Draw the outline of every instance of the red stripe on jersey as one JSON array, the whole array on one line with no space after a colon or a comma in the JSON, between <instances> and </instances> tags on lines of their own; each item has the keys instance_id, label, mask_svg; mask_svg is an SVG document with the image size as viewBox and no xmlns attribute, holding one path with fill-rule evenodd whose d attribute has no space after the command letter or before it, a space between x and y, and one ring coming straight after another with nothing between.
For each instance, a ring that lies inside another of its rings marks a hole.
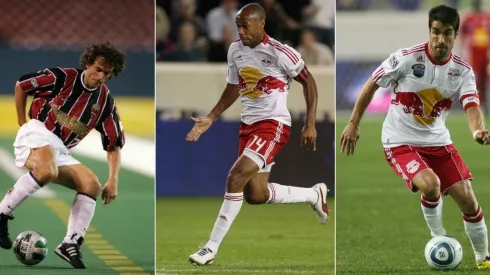
<instances>
[{"instance_id":1,"label":"red stripe on jersey","mask_svg":"<svg viewBox=\"0 0 490 275\"><path fill-rule=\"evenodd\" d=\"M107 101L109 94L107 87L105 86L106 85L102 86L100 94L97 102L100 108L99 116L95 119L94 119L89 122L89 126L95 127L99 122L101 118L101 116L106 107L108 100Z\"/></svg>"},{"instance_id":2,"label":"red stripe on jersey","mask_svg":"<svg viewBox=\"0 0 490 275\"><path fill-rule=\"evenodd\" d=\"M418 45L408 49L403 49L402 51L402 55L404 56L417 52L423 51L425 48L425 44L420 44L422 45Z\"/></svg>"},{"instance_id":3,"label":"red stripe on jersey","mask_svg":"<svg viewBox=\"0 0 490 275\"><path fill-rule=\"evenodd\" d=\"M380 66L375 72L372 77L374 82L376 83L381 77L385 75L385 73L384 69Z\"/></svg>"},{"instance_id":4,"label":"red stripe on jersey","mask_svg":"<svg viewBox=\"0 0 490 275\"><path fill-rule=\"evenodd\" d=\"M465 67L469 69L471 69L471 67L468 63L463 60L458 56L454 55L452 55L452 60L456 63Z\"/></svg>"},{"instance_id":5,"label":"red stripe on jersey","mask_svg":"<svg viewBox=\"0 0 490 275\"><path fill-rule=\"evenodd\" d=\"M108 148L113 148L117 140L118 134L116 126L114 120L113 113L110 114L104 121L102 126L106 136L114 139L110 139L109 143Z\"/></svg>"},{"instance_id":6,"label":"red stripe on jersey","mask_svg":"<svg viewBox=\"0 0 490 275\"><path fill-rule=\"evenodd\" d=\"M297 57L292 51L282 45L278 44L280 43L273 42L269 40L268 43L278 50L282 52L295 64L297 63L299 59Z\"/></svg>"},{"instance_id":7,"label":"red stripe on jersey","mask_svg":"<svg viewBox=\"0 0 490 275\"><path fill-rule=\"evenodd\" d=\"M27 93L33 89L35 88L39 88L54 84L56 80L56 77L52 74L48 74L50 75L41 75L36 77L30 78L19 83L19 84L23 91Z\"/></svg>"}]
</instances>

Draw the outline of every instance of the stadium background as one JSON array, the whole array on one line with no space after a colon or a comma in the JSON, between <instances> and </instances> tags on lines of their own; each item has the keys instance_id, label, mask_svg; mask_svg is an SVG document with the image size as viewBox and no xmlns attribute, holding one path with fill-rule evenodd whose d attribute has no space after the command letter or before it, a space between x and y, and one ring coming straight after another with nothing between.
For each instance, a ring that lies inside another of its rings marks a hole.
<instances>
[{"instance_id":1,"label":"stadium background","mask_svg":"<svg viewBox=\"0 0 490 275\"><path fill-rule=\"evenodd\" d=\"M360 137L355 155L351 157L344 157L337 148L337 200L337 274L435 274L428 269L424 257L424 247L430 236L420 209L420 194L412 195L386 163L380 142L382 121L389 105L390 95L388 90L380 88L377 92L364 117L360 129ZM347 122L361 86L382 61L391 53L400 48L410 47L428 40L428 10L438 4L445 4L458 8L461 15L461 22L472 10L472 1L450 1L428 0L421 1L403 0L337 0L336 27L337 38L336 82L337 138L339 138ZM447 121L452 139L475 178L473 185L478 199L483 208L489 205L487 182L490 175L486 165L487 151L473 142L460 103L455 101ZM457 238L462 243L464 254L463 263L454 274L466 274L476 272L471 245L465 234L460 213L454 202L449 198L444 198L444 224L449 235ZM453 51L464 58L468 56L461 44L461 39L457 40ZM482 1L484 12L490 11L489 1ZM484 32L488 40L490 28L486 28Z\"/></svg>"},{"instance_id":2,"label":"stadium background","mask_svg":"<svg viewBox=\"0 0 490 275\"><path fill-rule=\"evenodd\" d=\"M251 1L199 1L189 0L157 1L156 20L157 57L156 74L156 99L157 117L156 152L157 232L157 268L158 272L182 274L199 271L186 264L186 257L196 251L199 243L207 240L222 201L227 174L237 157L238 133L241 106L238 100L195 144L187 143L184 138L193 125L190 115L206 115L218 100L226 84L226 52L230 43L238 37L235 25L236 11ZM261 5L271 7L267 12L266 30L270 36L289 44L301 52L317 82L319 95L317 129L317 152L309 152L298 146L305 106L301 85L294 83L289 94L288 106L293 116L292 136L289 143L277 157L270 181L288 185L310 187L319 182L326 182L330 189L330 208L334 207L334 80L333 56L334 40L333 23L335 2L324 1L261 1ZM318 228L314 213L305 205L275 205L253 206L245 205L224 242L214 267L205 272L228 274L232 273L251 272L263 274L281 274L293 272L333 273L334 217L325 228ZM295 249L295 254L284 255L283 251ZM256 263L252 267L246 262L247 258ZM308 15L316 10L318 15ZM230 16L225 15L228 8ZM241 256L241 251L248 252Z\"/></svg>"},{"instance_id":3,"label":"stadium background","mask_svg":"<svg viewBox=\"0 0 490 275\"><path fill-rule=\"evenodd\" d=\"M116 100L127 137L127 142L122 152L122 166L119 182L119 195L111 205L104 206L99 202L95 216L86 236L86 242L82 247L82 252L90 274L154 274L154 2L150 0L133 1L125 0L85 1L68 0L64 1L47 1L25 0L21 1L0 1L0 132L0 190L7 191L24 171L14 166L12 145L18 128L14 104L14 88L16 80L24 73L33 72L49 67L79 67L80 54L88 44L110 41L127 53L127 70L119 77L108 81L108 86ZM72 191L49 184L14 212L15 219L9 224L12 237L25 230L37 230L46 236L50 250L47 259L37 266L25 268L15 258L12 251L0 251L0 273L17 274L71 274L71 267L52 253L64 236L69 212L74 195ZM101 148L100 136L94 131L73 150L74 156L96 173L102 184L107 180L108 172L105 153Z\"/></svg>"}]
</instances>

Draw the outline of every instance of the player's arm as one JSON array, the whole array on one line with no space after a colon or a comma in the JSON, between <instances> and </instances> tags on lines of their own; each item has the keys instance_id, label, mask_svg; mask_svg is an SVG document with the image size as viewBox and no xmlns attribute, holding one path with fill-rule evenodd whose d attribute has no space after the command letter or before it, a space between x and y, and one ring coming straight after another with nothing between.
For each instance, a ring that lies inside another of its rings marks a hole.
<instances>
[{"instance_id":1,"label":"player's arm","mask_svg":"<svg viewBox=\"0 0 490 275\"><path fill-rule=\"evenodd\" d=\"M360 122L367 108L371 102L377 89L380 87L389 87L396 84L397 81L405 72L404 56L402 51L397 51L389 56L373 73L371 77L365 82L355 103L350 119L341 136L340 141L341 152L346 153L346 155L353 155L355 147L360 136L359 131Z\"/></svg>"},{"instance_id":2,"label":"player's arm","mask_svg":"<svg viewBox=\"0 0 490 275\"><path fill-rule=\"evenodd\" d=\"M15 95L14 93L17 117L19 126L21 126L26 123L26 108L27 98L30 94L31 96L42 94L46 87L52 86L55 84L56 78L53 73L48 70L44 70L36 73L31 73L21 76L16 83L15 88Z\"/></svg>"},{"instance_id":3,"label":"player's arm","mask_svg":"<svg viewBox=\"0 0 490 275\"><path fill-rule=\"evenodd\" d=\"M101 116L102 122L96 125L95 129L101 133L103 149L107 152L107 157L109 172L109 177L103 188L102 197L104 204L109 204L117 195L118 183L120 167L120 152L125 143L125 135L118 111L113 98L108 96L108 101L102 111Z\"/></svg>"},{"instance_id":4,"label":"player's arm","mask_svg":"<svg viewBox=\"0 0 490 275\"><path fill-rule=\"evenodd\" d=\"M238 84L233 84L227 83L227 84L218 102L207 116L209 119L214 120L217 118L225 111L238 99L239 95L239 91Z\"/></svg>"},{"instance_id":5,"label":"player's arm","mask_svg":"<svg viewBox=\"0 0 490 275\"><path fill-rule=\"evenodd\" d=\"M487 144L488 138L488 131L485 127L482 113L480 109L480 102L477 90L473 71L471 70L466 77L464 77L460 92L460 101L467 116L468 124L470 130L473 135L473 137L478 143L483 144Z\"/></svg>"},{"instance_id":6,"label":"player's arm","mask_svg":"<svg viewBox=\"0 0 490 275\"><path fill-rule=\"evenodd\" d=\"M304 66L303 69L294 79L298 82L303 86L303 93L305 98L307 110L306 123L305 123L307 127L314 127L316 120L316 115L318 96L316 82L312 74L308 70L306 66Z\"/></svg>"}]
</instances>

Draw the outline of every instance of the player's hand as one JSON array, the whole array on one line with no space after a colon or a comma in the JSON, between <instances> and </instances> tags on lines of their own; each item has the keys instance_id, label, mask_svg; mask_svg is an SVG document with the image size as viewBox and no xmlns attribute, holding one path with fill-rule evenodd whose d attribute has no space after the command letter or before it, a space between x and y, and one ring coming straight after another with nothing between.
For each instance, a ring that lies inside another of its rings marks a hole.
<instances>
[{"instance_id":1,"label":"player's hand","mask_svg":"<svg viewBox=\"0 0 490 275\"><path fill-rule=\"evenodd\" d=\"M489 131L486 129L481 129L483 130L478 130L478 131L474 133L474 137L475 141L479 143L479 144L486 145L490 145L490 138Z\"/></svg>"},{"instance_id":2,"label":"player's hand","mask_svg":"<svg viewBox=\"0 0 490 275\"><path fill-rule=\"evenodd\" d=\"M347 156L352 155L354 154L354 150L357 142L359 138L359 126L349 122L342 133L340 141L341 152L346 154Z\"/></svg>"},{"instance_id":3,"label":"player's hand","mask_svg":"<svg viewBox=\"0 0 490 275\"><path fill-rule=\"evenodd\" d=\"M115 199L118 194L117 190L118 188L117 184L118 186L117 180L113 179L109 179L103 188L101 198L102 196L103 204L105 205L110 203Z\"/></svg>"},{"instance_id":4,"label":"player's hand","mask_svg":"<svg viewBox=\"0 0 490 275\"><path fill-rule=\"evenodd\" d=\"M304 126L302 130L301 136L301 140L300 144L301 146L305 146L309 150L316 151L316 142L317 132L315 126Z\"/></svg>"},{"instance_id":5,"label":"player's hand","mask_svg":"<svg viewBox=\"0 0 490 275\"><path fill-rule=\"evenodd\" d=\"M202 134L209 129L210 126L212 125L213 121L212 119L208 117L204 117L198 118L191 117L191 118L195 123L193 127L189 133L188 134L186 138L187 141L197 141Z\"/></svg>"}]
</instances>

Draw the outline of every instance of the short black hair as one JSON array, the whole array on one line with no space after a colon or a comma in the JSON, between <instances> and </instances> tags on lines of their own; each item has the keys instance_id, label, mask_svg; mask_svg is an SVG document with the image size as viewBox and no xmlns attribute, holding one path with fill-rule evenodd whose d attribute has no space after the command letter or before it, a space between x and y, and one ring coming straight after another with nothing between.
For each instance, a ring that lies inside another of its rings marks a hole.
<instances>
[{"instance_id":1,"label":"short black hair","mask_svg":"<svg viewBox=\"0 0 490 275\"><path fill-rule=\"evenodd\" d=\"M443 25L448 26L452 26L455 32L458 32L460 23L460 17L458 11L454 8L444 5L440 5L433 7L429 12L429 30L432 26L432 22L434 21L438 21L442 23Z\"/></svg>"},{"instance_id":2,"label":"short black hair","mask_svg":"<svg viewBox=\"0 0 490 275\"><path fill-rule=\"evenodd\" d=\"M256 3L251 3L244 6L243 6L241 10L245 11L245 10L249 11L249 14L252 15L256 15L259 20L265 20L266 18L266 13L262 6Z\"/></svg>"},{"instance_id":3,"label":"short black hair","mask_svg":"<svg viewBox=\"0 0 490 275\"><path fill-rule=\"evenodd\" d=\"M88 45L85 50L81 55L80 61L81 67L84 71L88 66L93 65L97 57L101 57L104 58L104 62L113 68L112 76L116 77L120 75L124 69L126 65L126 55L122 52L117 49L109 42L104 43Z\"/></svg>"}]
</instances>

